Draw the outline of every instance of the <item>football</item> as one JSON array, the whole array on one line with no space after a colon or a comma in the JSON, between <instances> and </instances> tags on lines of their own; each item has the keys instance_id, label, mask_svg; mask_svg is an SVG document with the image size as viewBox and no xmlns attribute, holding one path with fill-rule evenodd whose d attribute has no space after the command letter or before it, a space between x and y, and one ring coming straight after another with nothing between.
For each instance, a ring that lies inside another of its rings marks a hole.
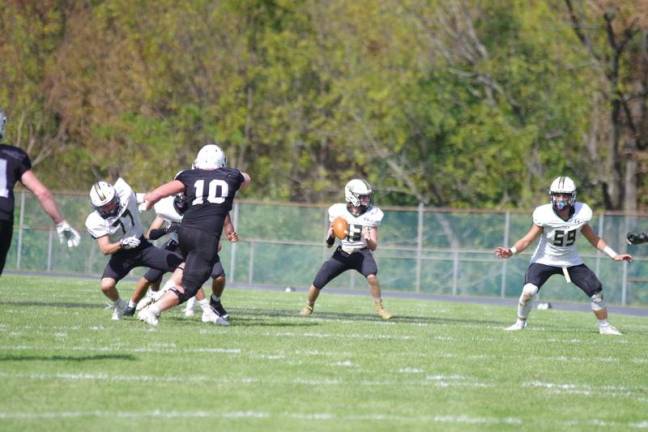
<instances>
[{"instance_id":1,"label":"football","mask_svg":"<svg viewBox=\"0 0 648 432\"><path fill-rule=\"evenodd\" d=\"M333 232L335 236L339 239L344 239L348 235L349 229L349 225L347 221L342 217L338 217L333 220L332 225Z\"/></svg>"}]
</instances>

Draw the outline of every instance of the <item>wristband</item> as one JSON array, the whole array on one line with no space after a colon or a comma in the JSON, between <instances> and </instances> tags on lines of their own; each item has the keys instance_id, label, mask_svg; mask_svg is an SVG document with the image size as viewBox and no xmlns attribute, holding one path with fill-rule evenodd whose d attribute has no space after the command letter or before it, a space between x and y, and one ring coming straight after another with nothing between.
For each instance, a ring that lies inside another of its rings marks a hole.
<instances>
[{"instance_id":1,"label":"wristband","mask_svg":"<svg viewBox=\"0 0 648 432\"><path fill-rule=\"evenodd\" d=\"M613 259L618 255L613 249L606 245L603 249L602 251L608 255L609 257Z\"/></svg>"},{"instance_id":2,"label":"wristband","mask_svg":"<svg viewBox=\"0 0 648 432\"><path fill-rule=\"evenodd\" d=\"M518 252L516 247L514 246L508 249L510 250L510 251L512 255L518 254L516 253Z\"/></svg>"}]
</instances>

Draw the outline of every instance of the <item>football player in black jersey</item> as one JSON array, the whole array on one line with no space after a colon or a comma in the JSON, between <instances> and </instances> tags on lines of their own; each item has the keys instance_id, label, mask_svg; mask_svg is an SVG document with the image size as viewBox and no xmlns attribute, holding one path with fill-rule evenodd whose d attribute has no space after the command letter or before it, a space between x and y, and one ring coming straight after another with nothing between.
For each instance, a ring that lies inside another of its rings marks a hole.
<instances>
[{"instance_id":1,"label":"football player in black jersey","mask_svg":"<svg viewBox=\"0 0 648 432\"><path fill-rule=\"evenodd\" d=\"M35 195L43 209L56 225L56 229L61 243L66 243L68 247L75 247L79 245L80 239L78 232L71 227L64 219L57 206L52 193L39 180L32 171L30 158L23 150L17 147L1 143L0 148L0 276L5 264L7 254L11 244L14 219L14 185L19 181L30 191ZM0 108L0 142L3 140L7 118L4 112Z\"/></svg>"},{"instance_id":2,"label":"football player in black jersey","mask_svg":"<svg viewBox=\"0 0 648 432\"><path fill-rule=\"evenodd\" d=\"M209 144L202 147L198 153L191 170L185 170L178 174L174 180L161 186L145 195L143 208L147 209L164 197L184 192L190 207L185 212L178 233L180 249L185 257L185 264L181 287L172 288L159 301L140 311L138 317L149 324L157 325L160 313L193 297L201 286L209 277L214 264L220 260L217 252L225 218L231 209L236 192L250 183L251 179L249 175L234 168L227 168L225 155L218 145Z\"/></svg>"}]
</instances>

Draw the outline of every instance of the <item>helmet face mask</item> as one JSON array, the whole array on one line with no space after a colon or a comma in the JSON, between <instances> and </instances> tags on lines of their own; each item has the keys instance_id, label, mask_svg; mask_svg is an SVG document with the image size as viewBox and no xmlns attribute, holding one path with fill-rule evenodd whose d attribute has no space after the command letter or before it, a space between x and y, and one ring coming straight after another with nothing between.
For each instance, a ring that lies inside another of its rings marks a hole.
<instances>
[{"instance_id":1,"label":"helmet face mask","mask_svg":"<svg viewBox=\"0 0 648 432\"><path fill-rule=\"evenodd\" d=\"M200 149L192 165L192 168L207 170L213 170L225 167L227 162L225 155L221 148L215 144L207 144Z\"/></svg>"},{"instance_id":2,"label":"helmet face mask","mask_svg":"<svg viewBox=\"0 0 648 432\"><path fill-rule=\"evenodd\" d=\"M184 193L180 193L176 194L173 201L173 205L178 214L183 215L188 208L188 204L186 196Z\"/></svg>"},{"instance_id":3,"label":"helmet face mask","mask_svg":"<svg viewBox=\"0 0 648 432\"><path fill-rule=\"evenodd\" d=\"M353 179L346 184L345 189L345 199L351 208L351 212L356 215L364 213L371 207L373 192L371 186L366 181L359 179Z\"/></svg>"},{"instance_id":4,"label":"helmet face mask","mask_svg":"<svg viewBox=\"0 0 648 432\"><path fill-rule=\"evenodd\" d=\"M93 207L99 214L102 218L106 219L114 217L119 214L121 207L121 203L118 195L113 185L103 181L99 181L93 185L90 192L90 199Z\"/></svg>"},{"instance_id":5,"label":"helmet face mask","mask_svg":"<svg viewBox=\"0 0 648 432\"><path fill-rule=\"evenodd\" d=\"M557 211L561 211L568 207L573 207L576 201L576 188L575 184L571 178L564 176L562 176L555 179L551 184L549 192L553 208Z\"/></svg>"}]
</instances>

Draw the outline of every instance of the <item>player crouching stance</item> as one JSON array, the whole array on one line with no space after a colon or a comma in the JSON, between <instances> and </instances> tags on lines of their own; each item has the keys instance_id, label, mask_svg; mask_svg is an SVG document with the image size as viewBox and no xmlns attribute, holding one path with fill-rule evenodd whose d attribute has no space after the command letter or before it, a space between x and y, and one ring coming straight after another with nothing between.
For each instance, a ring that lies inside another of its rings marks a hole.
<instances>
[{"instance_id":1,"label":"player crouching stance","mask_svg":"<svg viewBox=\"0 0 648 432\"><path fill-rule=\"evenodd\" d=\"M590 297L592 310L598 321L599 333L605 335L622 335L617 329L607 322L608 312L603 296L601 283L597 277L583 262L575 245L577 233L580 231L593 246L606 254L616 261L631 261L632 257L627 254L618 254L594 233L589 223L592 217L592 211L586 203L576 202L576 185L570 177L558 177L551 184L550 191L551 203L537 207L533 213L533 225L526 235L516 242L512 248L498 247L495 251L496 256L505 259L523 251L540 236L540 241L532 257L531 262L526 274L523 289L519 300L516 323L505 329L509 331L524 330L532 305L532 300L549 277L556 274L563 274L568 282L572 282Z\"/></svg>"},{"instance_id":2,"label":"player crouching stance","mask_svg":"<svg viewBox=\"0 0 648 432\"><path fill-rule=\"evenodd\" d=\"M377 247L377 237L378 227L384 215L380 209L372 205L372 189L368 183L360 179L353 179L345 185L345 198L348 203L338 203L331 206L328 210L330 223L339 216L345 218L349 224L349 232L346 238L341 240L341 245L337 247L331 258L322 265L309 289L307 304L299 314L303 316L310 316L313 312L315 304L321 290L326 284L345 271L352 269L357 271L367 278L373 300L376 313L385 320L392 318L391 314L384 308L377 274L378 270L377 265L372 253ZM326 244L329 248L335 243L332 227L328 228Z\"/></svg>"},{"instance_id":3,"label":"player crouching stance","mask_svg":"<svg viewBox=\"0 0 648 432\"><path fill-rule=\"evenodd\" d=\"M136 196L129 185L120 177L113 185L103 181L94 184L90 191L90 199L95 210L86 218L86 227L90 235L95 238L102 253L111 256L109 261L104 270L100 284L102 292L113 302L113 320L119 320L123 315L128 303L120 298L115 284L124 277L135 267L144 266L151 267L166 272L175 270L183 261L179 255L156 247L144 238L144 229L139 216Z\"/></svg>"}]
</instances>

